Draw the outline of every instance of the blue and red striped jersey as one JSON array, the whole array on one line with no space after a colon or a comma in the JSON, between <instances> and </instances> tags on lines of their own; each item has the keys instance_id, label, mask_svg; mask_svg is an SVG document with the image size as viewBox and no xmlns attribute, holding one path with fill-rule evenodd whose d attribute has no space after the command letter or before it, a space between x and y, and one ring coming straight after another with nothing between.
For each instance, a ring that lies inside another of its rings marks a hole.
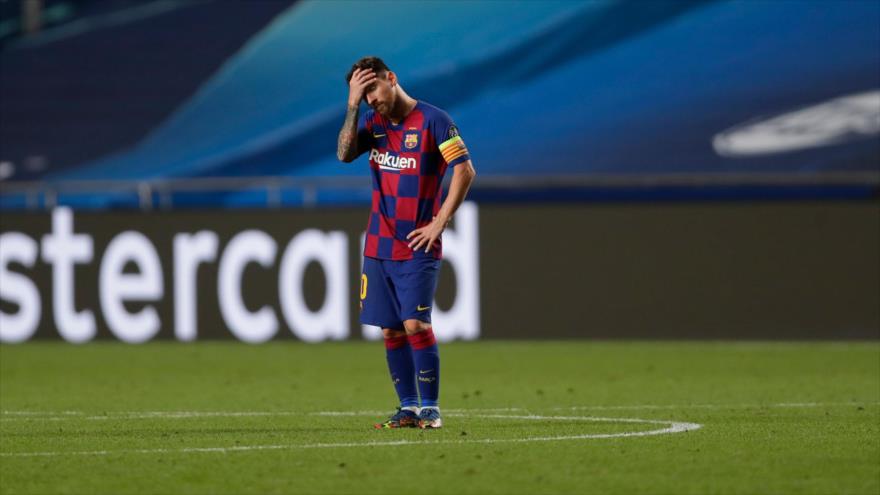
<instances>
[{"instance_id":1,"label":"blue and red striped jersey","mask_svg":"<svg viewBox=\"0 0 880 495\"><path fill-rule=\"evenodd\" d=\"M429 224L440 209L442 192L441 183L447 169L471 158L456 126L446 112L419 100L414 108L398 125L372 110L366 112L361 121L358 134L359 149L370 149L369 158L372 180L372 209L366 233L364 256L389 260L406 260L423 257L442 258L442 246L438 239L430 253L410 249L406 237L412 230Z\"/></svg>"}]
</instances>

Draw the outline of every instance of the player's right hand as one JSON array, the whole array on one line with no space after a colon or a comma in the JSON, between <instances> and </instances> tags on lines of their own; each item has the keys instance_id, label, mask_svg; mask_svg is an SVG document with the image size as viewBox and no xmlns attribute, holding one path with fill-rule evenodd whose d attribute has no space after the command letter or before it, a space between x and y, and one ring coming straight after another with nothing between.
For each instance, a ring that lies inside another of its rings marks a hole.
<instances>
[{"instance_id":1,"label":"player's right hand","mask_svg":"<svg viewBox=\"0 0 880 495\"><path fill-rule=\"evenodd\" d=\"M375 72L371 69L356 69L353 73L350 82L350 89L348 101L348 106L358 106L363 98L367 87L374 82L377 76Z\"/></svg>"}]
</instances>

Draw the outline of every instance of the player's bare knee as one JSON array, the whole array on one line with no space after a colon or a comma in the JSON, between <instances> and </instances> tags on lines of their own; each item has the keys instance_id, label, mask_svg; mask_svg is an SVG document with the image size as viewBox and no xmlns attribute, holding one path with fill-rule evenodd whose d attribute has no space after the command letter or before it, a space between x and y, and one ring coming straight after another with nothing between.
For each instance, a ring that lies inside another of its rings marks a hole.
<instances>
[{"instance_id":1,"label":"player's bare knee","mask_svg":"<svg viewBox=\"0 0 880 495\"><path fill-rule=\"evenodd\" d=\"M404 325L405 331L407 335L413 335L419 332L424 331L431 328L431 324L418 320L414 319L404 320Z\"/></svg>"},{"instance_id":2,"label":"player's bare knee","mask_svg":"<svg viewBox=\"0 0 880 495\"><path fill-rule=\"evenodd\" d=\"M406 332L402 330L383 328L382 332L384 339L389 339L398 338L406 334Z\"/></svg>"}]
</instances>

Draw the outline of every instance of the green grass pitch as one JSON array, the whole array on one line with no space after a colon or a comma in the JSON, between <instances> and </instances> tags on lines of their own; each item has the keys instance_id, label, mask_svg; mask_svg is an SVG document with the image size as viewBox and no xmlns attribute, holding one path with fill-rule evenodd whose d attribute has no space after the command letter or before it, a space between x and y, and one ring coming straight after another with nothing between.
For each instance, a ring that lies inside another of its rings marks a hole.
<instances>
[{"instance_id":1,"label":"green grass pitch","mask_svg":"<svg viewBox=\"0 0 880 495\"><path fill-rule=\"evenodd\" d=\"M374 430L371 425L391 412L396 401L386 372L382 343L301 344L280 342L257 346L228 342L72 345L44 342L0 347L0 491L4 493L358 493L480 494L511 493L880 494L880 345L876 343L726 343L572 342L484 342L441 345L442 370L441 397L445 427L440 430Z\"/></svg>"}]
</instances>

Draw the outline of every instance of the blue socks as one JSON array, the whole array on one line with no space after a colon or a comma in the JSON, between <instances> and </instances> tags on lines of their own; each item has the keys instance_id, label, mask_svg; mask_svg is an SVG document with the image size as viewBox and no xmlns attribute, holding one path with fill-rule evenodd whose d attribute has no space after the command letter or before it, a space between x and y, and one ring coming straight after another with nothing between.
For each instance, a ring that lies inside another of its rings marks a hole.
<instances>
[{"instance_id":1,"label":"blue socks","mask_svg":"<svg viewBox=\"0 0 880 495\"><path fill-rule=\"evenodd\" d=\"M437 407L439 395L439 377L440 367L439 354L433 330L431 328L406 337L412 349L412 354L415 367L418 390L421 400L421 407Z\"/></svg>"},{"instance_id":2,"label":"blue socks","mask_svg":"<svg viewBox=\"0 0 880 495\"><path fill-rule=\"evenodd\" d=\"M420 402L416 385L413 353L405 335L389 339L385 339L386 355L388 366L395 389L399 398L401 407L418 407Z\"/></svg>"},{"instance_id":3,"label":"blue socks","mask_svg":"<svg viewBox=\"0 0 880 495\"><path fill-rule=\"evenodd\" d=\"M440 366L438 348L433 330L429 329L409 336L403 335L384 340L386 348L386 355L389 371L402 408L415 407L437 407L439 395L439 378Z\"/></svg>"}]
</instances>

